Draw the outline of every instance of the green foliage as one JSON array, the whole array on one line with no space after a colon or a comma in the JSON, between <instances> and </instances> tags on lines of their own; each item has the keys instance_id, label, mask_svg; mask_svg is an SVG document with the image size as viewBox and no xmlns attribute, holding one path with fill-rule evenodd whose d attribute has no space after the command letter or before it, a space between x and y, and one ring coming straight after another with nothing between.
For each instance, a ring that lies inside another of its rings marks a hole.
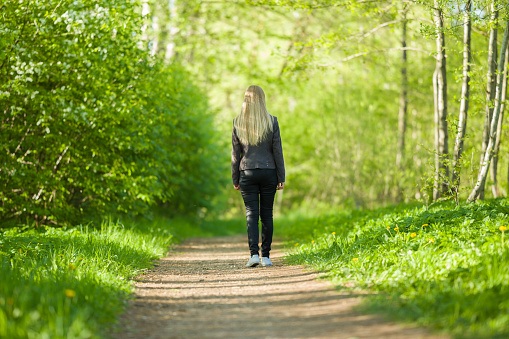
<instances>
[{"instance_id":1,"label":"green foliage","mask_svg":"<svg viewBox=\"0 0 509 339\"><path fill-rule=\"evenodd\" d=\"M216 161L215 133L205 95L192 84L187 73L177 65L166 66L143 50L141 40L143 20L138 2L129 0L101 0L93 2L64 0L38 1L4 1L0 21L0 108L3 113L0 120L0 218L2 225L33 224L65 224L82 222L83 218L99 218L106 214L123 212L145 213L151 204L164 204L173 211L192 212L207 205L219 182ZM176 191L183 192L178 200L175 196Z\"/></svg>"},{"instance_id":2,"label":"green foliage","mask_svg":"<svg viewBox=\"0 0 509 339\"><path fill-rule=\"evenodd\" d=\"M222 3L196 1L176 2L171 9L166 8L167 1L151 0L148 21L150 27L160 27L148 33L152 40L157 42L156 53L167 55L163 46L172 46L168 59L180 63L203 84L209 95L211 105L217 109L217 124L226 141L231 133L231 120L239 111L245 89L252 84L259 84L266 91L268 110L280 120L287 172L287 188L280 206L286 211L297 206L315 207L320 204L344 205L350 199L360 206L375 206L401 199L403 189L409 199L414 197L429 155L425 148L432 148L433 121L431 76L435 60L427 53L409 53L409 116L404 171L394 167L397 138L397 117L400 87L400 51L391 50L399 46L399 25L396 6L386 12L379 12L373 4L350 9L356 3L333 1L308 1L276 2L266 1ZM411 19L408 24L408 39L423 49L433 50L434 42L423 39L419 31L420 21ZM226 185L231 211L242 210L241 201L230 186ZM224 145L221 161L228 163L230 146ZM387 22L395 22L368 34L374 24ZM415 9L414 16L425 17L423 9ZM224 177L231 175L227 168L223 173Z\"/></svg>"},{"instance_id":3,"label":"green foliage","mask_svg":"<svg viewBox=\"0 0 509 339\"><path fill-rule=\"evenodd\" d=\"M311 0L285 1L263 0L222 2L193 0L169 3L164 0L151 0L147 4L150 13L147 17L149 39L154 53L179 63L199 80L199 85L206 89L211 104L217 111L217 126L227 143L231 130L231 120L239 111L244 91L250 84L258 84L266 91L268 110L279 118L287 168L287 189L281 206L285 212L296 207L315 207L322 204L341 206L352 200L359 206L371 207L423 198L422 189L428 162L434 157L434 122L432 77L435 67L436 45L434 39L436 32L432 19L434 1L426 0L412 2L390 1L369 1ZM487 1L474 1L469 113L462 164L459 197L464 198L471 189L471 179L476 177L484 121L488 31L494 24L486 11ZM445 15L448 92L449 151L453 151L461 96L463 15L464 2L438 1ZM399 105L402 88L402 22L406 20L406 44L408 87L405 150L400 168L396 168ZM243 208L230 184L225 186L232 213ZM229 147L226 143L222 149L221 162L229 162ZM499 187L503 193L506 189L507 179L499 175ZM500 157L499 168L506 168L507 157ZM500 17L505 17L507 9L500 4ZM506 144L502 141L500 154L506 154ZM229 171L226 167L222 176L229 177Z\"/></svg>"},{"instance_id":4,"label":"green foliage","mask_svg":"<svg viewBox=\"0 0 509 339\"><path fill-rule=\"evenodd\" d=\"M296 242L302 243L287 258L293 263L305 263L325 272L340 286L355 286L383 292L369 300L371 306L381 307L400 317L417 321L421 324L447 330L462 337L504 336L509 333L508 319L509 273L506 268L506 263L509 258L509 249L500 227L509 224L509 211L506 200L493 200L478 204L462 205L443 204L429 209L419 206L402 205L370 211L349 210L291 223L283 223L282 231L291 246Z\"/></svg>"},{"instance_id":5,"label":"green foliage","mask_svg":"<svg viewBox=\"0 0 509 339\"><path fill-rule=\"evenodd\" d=\"M159 217L151 221L121 224L104 222L99 229L83 226L67 230L51 228L32 230L11 229L0 234L0 338L96 338L103 337L105 329L115 322L118 316L125 308L125 300L134 289L130 279L153 265L152 260L164 256L170 244L183 237L213 235L226 235L238 232L242 223L237 220L223 221L196 221L182 218L173 220Z\"/></svg>"}]
</instances>

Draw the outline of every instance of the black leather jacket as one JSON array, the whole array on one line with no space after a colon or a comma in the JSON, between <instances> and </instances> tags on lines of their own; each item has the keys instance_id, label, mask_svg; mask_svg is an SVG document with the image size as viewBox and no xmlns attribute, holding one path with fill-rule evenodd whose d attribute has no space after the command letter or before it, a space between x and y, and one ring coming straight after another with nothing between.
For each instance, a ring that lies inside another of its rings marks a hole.
<instances>
[{"instance_id":1,"label":"black leather jacket","mask_svg":"<svg viewBox=\"0 0 509 339\"><path fill-rule=\"evenodd\" d=\"M276 169L279 184L285 182L285 169L279 125L276 117L272 115L273 119L273 131L269 133L263 141L257 145L245 145L241 143L236 134L235 126L233 127L232 138L232 144L231 167L233 184L238 186L240 177L240 171L248 169Z\"/></svg>"}]
</instances>

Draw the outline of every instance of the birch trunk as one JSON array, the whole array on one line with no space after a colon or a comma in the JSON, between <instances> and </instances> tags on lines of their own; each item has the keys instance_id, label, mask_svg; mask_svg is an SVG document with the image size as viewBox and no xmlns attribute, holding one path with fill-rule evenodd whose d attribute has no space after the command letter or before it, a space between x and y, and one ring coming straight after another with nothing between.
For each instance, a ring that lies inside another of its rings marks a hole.
<instances>
[{"instance_id":1,"label":"birch trunk","mask_svg":"<svg viewBox=\"0 0 509 339\"><path fill-rule=\"evenodd\" d=\"M466 202L472 202L476 200L481 188L485 183L493 155L494 143L495 145L498 127L499 117L501 109L501 101L503 85L504 70L506 51L508 43L509 33L509 18L506 22L506 27L504 33L498 65L497 80L496 86L495 103L492 121L490 128L490 137L484 156L484 162L481 167L479 173L476 184Z\"/></svg>"},{"instance_id":2,"label":"birch trunk","mask_svg":"<svg viewBox=\"0 0 509 339\"><path fill-rule=\"evenodd\" d=\"M469 92L470 88L469 83L470 79L469 75L470 69L471 53L470 49L471 41L471 0L466 0L464 18L463 20L464 24L463 49L463 65L462 84L460 108L457 135L456 135L453 159L453 165L452 180L454 187L455 194L457 195L459 189L461 165L461 158L462 154L467 122L469 102Z\"/></svg>"},{"instance_id":3,"label":"birch trunk","mask_svg":"<svg viewBox=\"0 0 509 339\"><path fill-rule=\"evenodd\" d=\"M439 6L439 1L435 0L434 20L436 32L436 45L437 49L436 68L436 113L437 127L436 145L438 164L436 168L436 178L439 182L435 184L438 189L437 196L448 193L448 183L445 179L449 177L449 172L447 163L448 149L447 110L447 90L446 67L445 45L444 24L442 9Z\"/></svg>"},{"instance_id":4,"label":"birch trunk","mask_svg":"<svg viewBox=\"0 0 509 339\"><path fill-rule=\"evenodd\" d=\"M501 136L504 114L505 108L505 104L507 89L507 76L508 66L509 50L506 48L505 55L505 60L504 69L502 90L501 97L501 106L499 119L497 127L497 133L494 148L492 164L490 174L491 172L492 186L492 192L494 197L497 198L500 194L500 188L498 185L497 175L498 169L498 160L501 140Z\"/></svg>"},{"instance_id":5,"label":"birch trunk","mask_svg":"<svg viewBox=\"0 0 509 339\"><path fill-rule=\"evenodd\" d=\"M497 47L497 38L498 32L497 27L498 11L496 7L495 1L491 1L491 11L490 22L494 25L490 31L488 58L487 85L486 83L486 108L482 147L481 158L481 167L484 162L484 155L486 151L490 136L490 131L492 120L494 99L495 95L496 77L495 70L496 72ZM479 199L484 199L484 192L485 188L483 183L479 191Z\"/></svg>"},{"instance_id":6,"label":"birch trunk","mask_svg":"<svg viewBox=\"0 0 509 339\"><path fill-rule=\"evenodd\" d=\"M398 140L396 160L396 166L399 168L403 168L402 164L404 157L405 142L405 138L407 114L407 104L408 106L407 91L408 85L407 68L406 39L407 31L406 8L403 11L402 33L401 44L403 49L401 63L402 61L401 70L401 89L399 105L398 124Z\"/></svg>"},{"instance_id":7,"label":"birch trunk","mask_svg":"<svg viewBox=\"0 0 509 339\"><path fill-rule=\"evenodd\" d=\"M435 150L436 148L435 157L435 177L433 191L433 200L437 201L436 200L440 198L440 187L439 185L440 179L439 170L438 172L440 161L440 157L438 152L439 136L439 125L438 102L438 95L437 72L436 68L433 75L433 82L434 104L434 116L435 138Z\"/></svg>"}]
</instances>

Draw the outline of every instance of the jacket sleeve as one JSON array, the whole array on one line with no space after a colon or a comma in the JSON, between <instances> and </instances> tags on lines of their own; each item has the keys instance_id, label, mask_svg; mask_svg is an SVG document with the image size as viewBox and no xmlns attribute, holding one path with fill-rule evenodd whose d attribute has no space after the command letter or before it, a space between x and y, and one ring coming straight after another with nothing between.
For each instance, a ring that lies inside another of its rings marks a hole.
<instances>
[{"instance_id":1,"label":"jacket sleeve","mask_svg":"<svg viewBox=\"0 0 509 339\"><path fill-rule=\"evenodd\" d=\"M235 127L233 127L232 136L232 142L231 165L232 178L234 186L239 184L240 176L240 169L241 151L241 147L240 142L237 136L235 131Z\"/></svg>"},{"instance_id":2,"label":"jacket sleeve","mask_svg":"<svg viewBox=\"0 0 509 339\"><path fill-rule=\"evenodd\" d=\"M276 166L278 182L285 182L285 170L283 154L279 125L276 117L274 117L273 136L273 142L272 144L274 159Z\"/></svg>"}]
</instances>

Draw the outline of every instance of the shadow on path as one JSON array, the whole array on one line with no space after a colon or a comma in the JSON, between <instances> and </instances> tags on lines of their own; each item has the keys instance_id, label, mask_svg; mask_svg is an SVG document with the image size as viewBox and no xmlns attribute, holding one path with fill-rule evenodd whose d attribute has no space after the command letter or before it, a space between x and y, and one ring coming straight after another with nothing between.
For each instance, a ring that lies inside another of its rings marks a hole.
<instances>
[{"instance_id":1,"label":"shadow on path","mask_svg":"<svg viewBox=\"0 0 509 339\"><path fill-rule=\"evenodd\" d=\"M387 322L374 315L362 315L352 310L363 299L361 294L339 293L330 283L315 280L319 274L305 270L300 266L285 266L283 262L279 244L275 244L271 256L274 267L244 268L248 258L247 241L244 236L225 237L189 239L176 248L170 256L160 260L158 266L136 280L136 294L120 322L119 332L112 334L116 338L330 338L442 338L430 335L424 330Z\"/></svg>"}]
</instances>

